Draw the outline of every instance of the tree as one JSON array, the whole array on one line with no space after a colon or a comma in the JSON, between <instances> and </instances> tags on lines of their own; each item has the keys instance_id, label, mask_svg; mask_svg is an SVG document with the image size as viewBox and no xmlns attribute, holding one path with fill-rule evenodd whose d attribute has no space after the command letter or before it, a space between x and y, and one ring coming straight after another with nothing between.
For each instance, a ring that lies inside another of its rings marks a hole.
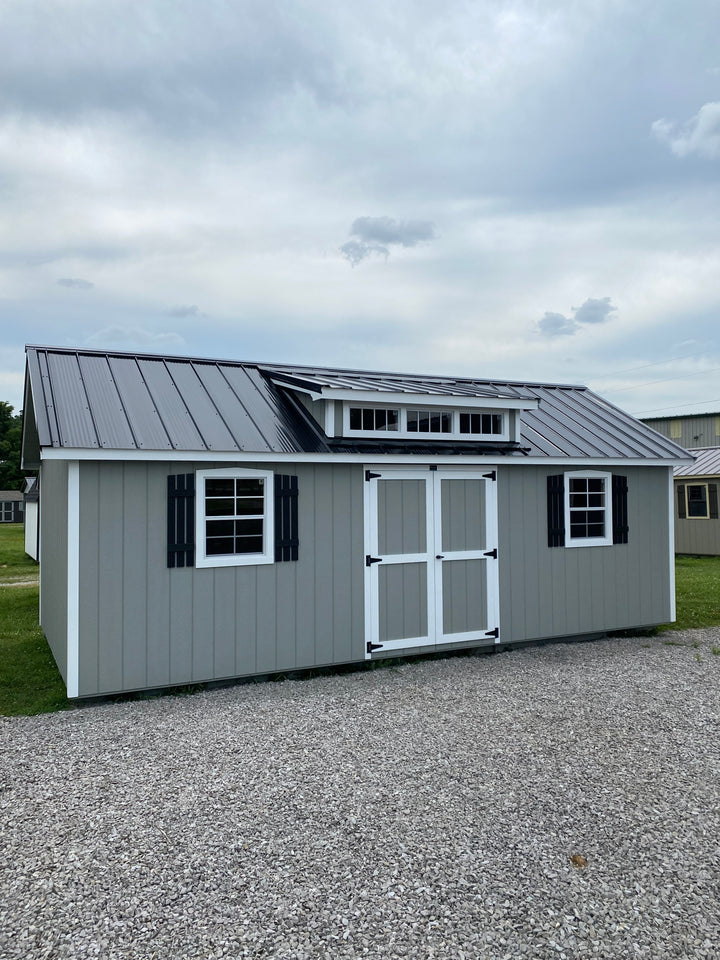
<instances>
[{"instance_id":1,"label":"tree","mask_svg":"<svg viewBox=\"0 0 720 960\"><path fill-rule=\"evenodd\" d=\"M22 427L22 414L14 415L14 409L12 405L4 401L0 401L0 489L21 491L24 481L20 466Z\"/></svg>"}]
</instances>

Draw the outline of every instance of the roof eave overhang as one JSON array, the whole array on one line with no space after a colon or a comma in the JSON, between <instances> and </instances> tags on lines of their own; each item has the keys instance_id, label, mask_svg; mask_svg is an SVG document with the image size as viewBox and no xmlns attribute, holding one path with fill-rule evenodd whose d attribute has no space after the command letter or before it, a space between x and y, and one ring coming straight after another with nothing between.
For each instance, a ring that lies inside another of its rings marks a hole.
<instances>
[{"instance_id":1,"label":"roof eave overhang","mask_svg":"<svg viewBox=\"0 0 720 960\"><path fill-rule=\"evenodd\" d=\"M528 410L537 409L540 402L534 398L524 398L497 396L470 396L465 394L443 393L434 394L421 392L417 393L401 391L383 391L321 387L320 390L276 380L272 380L279 386L296 390L308 394L313 400L335 400L382 404L390 403L407 405L444 406L452 405L472 408Z\"/></svg>"},{"instance_id":2,"label":"roof eave overhang","mask_svg":"<svg viewBox=\"0 0 720 960\"><path fill-rule=\"evenodd\" d=\"M114 450L95 448L72 448L46 447L41 450L41 460L67 460L90 461L230 463L234 462L273 463L363 463L369 460L386 463L484 463L500 461L505 465L596 466L652 466L670 469L680 461L663 458L633 457L534 456L517 453L500 457L497 451L484 454L406 454L396 453L384 455L369 451L353 453L325 452L316 453L296 452L292 453L239 451L137 450Z\"/></svg>"}]
</instances>

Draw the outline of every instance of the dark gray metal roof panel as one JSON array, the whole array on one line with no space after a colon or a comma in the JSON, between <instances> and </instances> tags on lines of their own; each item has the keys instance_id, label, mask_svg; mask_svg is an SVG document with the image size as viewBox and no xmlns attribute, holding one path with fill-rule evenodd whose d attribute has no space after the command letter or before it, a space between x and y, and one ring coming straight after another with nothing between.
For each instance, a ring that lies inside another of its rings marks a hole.
<instances>
[{"instance_id":1,"label":"dark gray metal roof panel","mask_svg":"<svg viewBox=\"0 0 720 960\"><path fill-rule=\"evenodd\" d=\"M54 395L64 398L56 407L56 412L60 444L67 445L71 442L76 446L86 448L98 446L97 433L91 412L76 354L69 354L54 353L47 356L48 369Z\"/></svg>"},{"instance_id":2,"label":"dark gray metal roof panel","mask_svg":"<svg viewBox=\"0 0 720 960\"><path fill-rule=\"evenodd\" d=\"M40 446L52 446L52 437L50 427L48 406L43 386L43 378L40 367L40 359L38 354L34 352L27 352L26 379L26 391L29 387Z\"/></svg>"},{"instance_id":3,"label":"dark gray metal roof panel","mask_svg":"<svg viewBox=\"0 0 720 960\"><path fill-rule=\"evenodd\" d=\"M262 364L261 369L271 373L278 380L299 388L318 392L323 388L329 389L422 394L453 397L460 396L493 398L510 395L500 385L480 382L465 378L436 377L357 371L332 370L319 368L284 368L280 366ZM518 396L517 389L511 395Z\"/></svg>"},{"instance_id":4,"label":"dark gray metal roof panel","mask_svg":"<svg viewBox=\"0 0 720 960\"><path fill-rule=\"evenodd\" d=\"M244 451L269 452L277 450L270 442L251 414L250 408L254 407L254 390L248 380L246 372L243 368L226 369L224 365L212 364L196 364L196 369L204 384L215 406L232 432L237 449ZM238 374L234 385L232 384L233 374Z\"/></svg>"},{"instance_id":5,"label":"dark gray metal roof panel","mask_svg":"<svg viewBox=\"0 0 720 960\"><path fill-rule=\"evenodd\" d=\"M96 435L94 444L107 449L129 448L135 446L134 437L119 395L117 388L107 357L81 354L77 358L79 370L82 377L89 405L93 413L93 421Z\"/></svg>"},{"instance_id":6,"label":"dark gray metal roof panel","mask_svg":"<svg viewBox=\"0 0 720 960\"><path fill-rule=\"evenodd\" d=\"M685 464L679 465L674 468L674 474L675 478L695 477L720 477L720 447L711 447L709 448L693 448L691 452L696 458L693 464Z\"/></svg>"},{"instance_id":7,"label":"dark gray metal roof panel","mask_svg":"<svg viewBox=\"0 0 720 960\"><path fill-rule=\"evenodd\" d=\"M110 356L109 364L124 410L133 433L136 448L151 450L172 450L170 439L140 371L137 358Z\"/></svg>"},{"instance_id":8,"label":"dark gray metal roof panel","mask_svg":"<svg viewBox=\"0 0 720 960\"><path fill-rule=\"evenodd\" d=\"M690 456L682 448L581 386L411 375L134 354L42 347L27 347L27 363L41 446L83 448L276 453L309 453L369 450L367 442L329 440L292 392L292 386L315 390L322 386L352 390L431 394L452 397L500 397L539 401L539 407L521 412L523 452L510 446L500 451L508 457L522 456L524 452L541 457L681 460ZM378 440L374 446L387 452L410 451L413 444ZM458 452L471 450L470 443L456 443Z\"/></svg>"},{"instance_id":9,"label":"dark gray metal roof panel","mask_svg":"<svg viewBox=\"0 0 720 960\"><path fill-rule=\"evenodd\" d=\"M191 414L205 447L210 450L221 451L236 451L240 448L217 407L213 402L206 388L204 378L209 368L181 361L168 360L166 366L180 398Z\"/></svg>"},{"instance_id":10,"label":"dark gray metal roof panel","mask_svg":"<svg viewBox=\"0 0 720 960\"><path fill-rule=\"evenodd\" d=\"M263 431L270 443L274 444L274 450L279 448L284 452L319 452L327 448L320 439L319 432L311 424L311 417L305 410L289 403L282 393L253 366L246 366L245 371L256 392L253 396L253 417L263 415Z\"/></svg>"},{"instance_id":11,"label":"dark gray metal roof panel","mask_svg":"<svg viewBox=\"0 0 720 960\"><path fill-rule=\"evenodd\" d=\"M143 358L138 360L139 371L152 399L158 416L167 434L173 449L196 451L206 449L205 441L196 426L192 415L177 388L164 361L160 359L154 360Z\"/></svg>"}]
</instances>

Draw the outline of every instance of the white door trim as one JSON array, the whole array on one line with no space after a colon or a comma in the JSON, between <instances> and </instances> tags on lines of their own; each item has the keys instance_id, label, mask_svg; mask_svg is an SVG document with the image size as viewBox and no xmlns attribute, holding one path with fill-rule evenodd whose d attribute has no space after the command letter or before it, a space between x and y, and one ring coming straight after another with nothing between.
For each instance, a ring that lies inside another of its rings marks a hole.
<instances>
[{"instance_id":1,"label":"white door trim","mask_svg":"<svg viewBox=\"0 0 720 960\"><path fill-rule=\"evenodd\" d=\"M453 468L432 470L427 466L407 469L365 466L366 475L373 478L364 481L364 525L366 561L364 580L365 644L365 658L370 660L374 648L381 647L382 651L400 650L426 646L438 646L471 640L486 640L485 630L444 635L442 617L442 534L441 485L443 479L484 479L497 468L484 466L462 469ZM377 479L409 479L426 481L426 553L383 555L382 564L427 563L427 636L379 642L379 562L373 562L379 555L379 545ZM487 563L487 583L488 625L499 625L499 586L498 559L484 556L497 546L497 481L488 479L485 489L486 549L451 552L447 559L456 560L484 558Z\"/></svg>"}]
</instances>

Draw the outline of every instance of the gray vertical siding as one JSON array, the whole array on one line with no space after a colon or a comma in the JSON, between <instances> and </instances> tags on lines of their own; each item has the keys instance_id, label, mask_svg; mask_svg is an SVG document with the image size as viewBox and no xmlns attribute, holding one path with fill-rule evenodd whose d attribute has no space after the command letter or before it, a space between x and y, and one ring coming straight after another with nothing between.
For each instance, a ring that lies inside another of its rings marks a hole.
<instances>
[{"instance_id":1,"label":"gray vertical siding","mask_svg":"<svg viewBox=\"0 0 720 960\"><path fill-rule=\"evenodd\" d=\"M299 487L299 561L265 565L210 569L166 568L166 476L190 471L197 465L178 463L84 463L80 466L80 696L85 696L359 660L364 656L363 585L363 477L360 465L270 465L276 472L297 474Z\"/></svg>"},{"instance_id":2,"label":"gray vertical siding","mask_svg":"<svg viewBox=\"0 0 720 960\"><path fill-rule=\"evenodd\" d=\"M500 607L501 639L506 642L588 633L668 622L671 606L668 543L668 469L647 467L614 468L628 478L629 543L603 547L549 548L547 544L546 476L561 471L557 468L528 466L520 469L500 468L498 476Z\"/></svg>"},{"instance_id":3,"label":"gray vertical siding","mask_svg":"<svg viewBox=\"0 0 720 960\"><path fill-rule=\"evenodd\" d=\"M196 469L194 463L80 463L80 696L85 696L363 660L365 643L364 602L363 472L360 464L263 464L277 471L299 476L299 561L253 566L199 569L166 567L166 476ZM618 470L628 477L629 544L594 548L547 548L546 477L561 468L519 465L498 467L500 613L502 643L642 626L670 619L670 584L668 552L667 468L629 467ZM52 461L43 465L43 626L64 674L67 579L65 575L67 474L64 464ZM425 564L390 565L380 571L381 639L421 636L427 634ZM447 633L485 626L487 598L477 588L484 561L445 562L442 604ZM424 539L424 508L414 480L387 485L379 503L381 537L386 548L416 549ZM470 543L463 531L477 524L465 481L451 481L444 510L451 545L456 549Z\"/></svg>"},{"instance_id":4,"label":"gray vertical siding","mask_svg":"<svg viewBox=\"0 0 720 960\"><path fill-rule=\"evenodd\" d=\"M647 419L642 421L664 436L672 439L681 446L687 449L720 445L720 416L712 414L687 417L681 417L670 419Z\"/></svg>"},{"instance_id":5,"label":"gray vertical siding","mask_svg":"<svg viewBox=\"0 0 720 960\"><path fill-rule=\"evenodd\" d=\"M704 484L709 482L716 483L720 486L720 478L705 478L700 477L674 481L675 551L678 554L711 555L720 555L720 519L691 518L679 519L678 512L677 488L679 484L686 485L695 482Z\"/></svg>"},{"instance_id":6,"label":"gray vertical siding","mask_svg":"<svg viewBox=\"0 0 720 960\"><path fill-rule=\"evenodd\" d=\"M67 590L68 586L67 571L67 519L68 467L65 461L45 461L40 469L42 496L40 515L40 536L41 552L40 575L41 579L40 600L40 622L63 679L67 682Z\"/></svg>"}]
</instances>

